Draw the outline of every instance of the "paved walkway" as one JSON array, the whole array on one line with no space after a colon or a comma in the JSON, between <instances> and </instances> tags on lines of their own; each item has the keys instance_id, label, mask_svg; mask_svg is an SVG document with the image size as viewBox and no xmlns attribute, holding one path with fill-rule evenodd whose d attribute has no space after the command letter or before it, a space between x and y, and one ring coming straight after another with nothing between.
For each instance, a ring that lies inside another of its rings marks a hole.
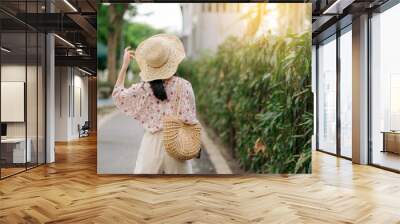
<instances>
[{"instance_id":1,"label":"paved walkway","mask_svg":"<svg viewBox=\"0 0 400 224\"><path fill-rule=\"evenodd\" d=\"M99 120L98 137L98 153L97 155L98 165L97 169L99 174L129 174L133 173L138 150L140 146L141 141L144 131L138 122L117 111L115 111L103 117ZM210 159L206 150L202 150L202 154L200 159L194 159L193 166L194 173L203 174L213 174L217 172L214 166Z\"/></svg>"}]
</instances>

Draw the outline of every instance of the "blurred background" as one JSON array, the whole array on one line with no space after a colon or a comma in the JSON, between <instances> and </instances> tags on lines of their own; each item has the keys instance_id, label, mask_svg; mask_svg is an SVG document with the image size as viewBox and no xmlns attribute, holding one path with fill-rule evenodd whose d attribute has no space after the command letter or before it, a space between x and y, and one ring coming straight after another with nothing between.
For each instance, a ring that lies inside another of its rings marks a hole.
<instances>
[{"instance_id":1,"label":"blurred background","mask_svg":"<svg viewBox=\"0 0 400 224\"><path fill-rule=\"evenodd\" d=\"M98 57L98 173L132 173L143 130L137 122L116 111L110 96L117 77L123 50L127 45L136 48L141 41L158 33L171 33L180 37L184 44L187 56L177 73L191 82L195 91L198 115L205 128L203 143L202 157L194 161L196 173L208 174L221 173L309 173L311 169L311 138L313 131L313 99L311 91L311 3L204 3L200 4L182 3L109 4L105 3L99 6L98 13L97 49ZM126 87L139 81L137 64L133 61L127 73Z\"/></svg>"}]
</instances>

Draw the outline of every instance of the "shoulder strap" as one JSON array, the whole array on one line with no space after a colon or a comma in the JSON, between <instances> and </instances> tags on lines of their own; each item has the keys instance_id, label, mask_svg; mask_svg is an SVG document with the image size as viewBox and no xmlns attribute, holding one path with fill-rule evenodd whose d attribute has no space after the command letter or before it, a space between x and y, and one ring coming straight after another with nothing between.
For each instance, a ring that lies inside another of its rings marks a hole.
<instances>
[{"instance_id":1,"label":"shoulder strap","mask_svg":"<svg viewBox=\"0 0 400 224\"><path fill-rule=\"evenodd\" d=\"M182 85L181 80L178 80L177 84L176 93L175 107L175 115L178 115L179 111L180 104L181 100L181 89Z\"/></svg>"}]
</instances>

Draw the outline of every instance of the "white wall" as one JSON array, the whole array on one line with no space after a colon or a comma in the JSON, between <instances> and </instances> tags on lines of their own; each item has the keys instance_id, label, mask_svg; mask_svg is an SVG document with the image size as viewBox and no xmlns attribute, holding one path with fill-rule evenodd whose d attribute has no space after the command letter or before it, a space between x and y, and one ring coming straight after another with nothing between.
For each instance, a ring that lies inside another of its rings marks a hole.
<instances>
[{"instance_id":1,"label":"white wall","mask_svg":"<svg viewBox=\"0 0 400 224\"><path fill-rule=\"evenodd\" d=\"M26 82L25 78L27 70L29 75L34 71L36 74L36 67L14 64L7 64L1 66L1 81L5 82L10 81ZM8 137L25 137L25 130L26 122L8 122L7 129L7 133ZM28 98L27 100L28 106L36 97L36 89L29 88L27 94ZM36 123L36 114L27 113L29 125L28 123L28 128L33 127ZM36 85L36 80L33 84L31 79L29 84L32 85L32 84ZM7 108L0 108L3 110L7 110ZM30 105L36 107L36 103L34 105ZM31 124L33 120L35 124ZM34 91L31 94L30 90ZM31 112L30 110L27 112ZM29 131L28 136L29 138Z\"/></svg>"},{"instance_id":2,"label":"white wall","mask_svg":"<svg viewBox=\"0 0 400 224\"><path fill-rule=\"evenodd\" d=\"M210 51L212 52L216 50L219 45L230 36L242 36L244 28L244 21L240 19L241 14L230 8L235 8L238 3L219 3L221 8L223 4L227 4L230 10L226 10L225 12L220 11L216 12L216 3L198 4L188 3L183 3L182 8L183 22L182 37L185 47L186 52L188 57L197 57L203 52ZM208 11L208 5L212 4L212 11ZM205 10L202 10L202 5L205 5Z\"/></svg>"},{"instance_id":3,"label":"white wall","mask_svg":"<svg viewBox=\"0 0 400 224\"><path fill-rule=\"evenodd\" d=\"M67 67L56 67L56 75L55 108L55 125L56 129L55 136L55 141L67 141L77 139L79 135L78 130L78 125L83 125L88 119L88 78L82 75L84 74L75 68ZM81 107L81 114L79 108L79 107Z\"/></svg>"},{"instance_id":4,"label":"white wall","mask_svg":"<svg viewBox=\"0 0 400 224\"><path fill-rule=\"evenodd\" d=\"M25 89L25 82L7 82L1 81L1 108L6 108L1 110L1 122L24 122L24 109L25 95L24 97ZM36 109L36 105L35 106Z\"/></svg>"},{"instance_id":5,"label":"white wall","mask_svg":"<svg viewBox=\"0 0 400 224\"><path fill-rule=\"evenodd\" d=\"M88 121L88 78L86 77L81 76L82 73L78 71L78 75L76 74L77 70L75 70L74 81L73 86L74 84L74 93L73 91L74 96L72 96L74 100L73 117L71 125L72 129L71 132L72 138L78 138L78 134L79 135L77 126L79 125L83 125L85 121ZM81 107L81 112L79 111L79 107ZM82 102L77 102L80 100ZM80 93L77 92L80 91Z\"/></svg>"},{"instance_id":6,"label":"white wall","mask_svg":"<svg viewBox=\"0 0 400 224\"><path fill-rule=\"evenodd\" d=\"M2 65L1 68L1 81L15 81L26 82L25 77L26 73L26 69L25 65L11 64L7 64L9 65ZM12 122L7 124L7 133L8 137L25 137L25 122ZM8 108L1 108L1 110L5 110Z\"/></svg>"},{"instance_id":7,"label":"white wall","mask_svg":"<svg viewBox=\"0 0 400 224\"><path fill-rule=\"evenodd\" d=\"M69 71L67 67L56 67L55 70L55 128L55 141L67 141L68 139L69 125L68 127L69 107L69 102L68 104L69 97L68 92L69 94L70 75L69 77L68 72Z\"/></svg>"}]
</instances>

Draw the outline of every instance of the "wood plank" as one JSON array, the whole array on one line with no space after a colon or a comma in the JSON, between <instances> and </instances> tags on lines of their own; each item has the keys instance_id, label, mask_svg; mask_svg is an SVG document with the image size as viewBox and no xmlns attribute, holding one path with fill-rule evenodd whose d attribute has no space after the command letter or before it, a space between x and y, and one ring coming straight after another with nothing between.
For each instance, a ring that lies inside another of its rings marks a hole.
<instances>
[{"instance_id":1,"label":"wood plank","mask_svg":"<svg viewBox=\"0 0 400 224\"><path fill-rule=\"evenodd\" d=\"M175 176L159 176L105 175L96 175L96 137L92 136L80 140L56 145L56 163L43 166L0 181L0 223L166 223L400 223L400 179L400 175L372 167L353 164L349 161L318 152L313 153L313 175L278 175L226 176L222 177L206 176L183 177Z\"/></svg>"}]
</instances>

